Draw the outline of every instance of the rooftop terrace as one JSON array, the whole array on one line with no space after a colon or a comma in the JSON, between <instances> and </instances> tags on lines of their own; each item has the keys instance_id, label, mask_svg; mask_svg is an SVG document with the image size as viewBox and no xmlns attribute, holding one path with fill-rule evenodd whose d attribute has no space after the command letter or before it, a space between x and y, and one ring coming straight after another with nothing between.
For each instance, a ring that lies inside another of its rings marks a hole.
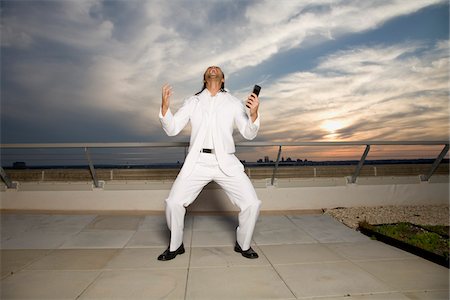
<instances>
[{"instance_id":1,"label":"rooftop terrace","mask_svg":"<svg viewBox=\"0 0 450 300\"><path fill-rule=\"evenodd\" d=\"M157 261L156 257L167 247L169 234L163 215L41 214L3 213L1 217L2 232L1 269L1 299L234 299L449 299L449 274L448 269L403 251L373 240L323 214L295 214L261 215L256 226L252 246L260 255L259 259L249 260L234 252L236 218L235 214L221 215L189 214L186 219L184 242L187 252L168 262Z\"/></svg>"}]
</instances>

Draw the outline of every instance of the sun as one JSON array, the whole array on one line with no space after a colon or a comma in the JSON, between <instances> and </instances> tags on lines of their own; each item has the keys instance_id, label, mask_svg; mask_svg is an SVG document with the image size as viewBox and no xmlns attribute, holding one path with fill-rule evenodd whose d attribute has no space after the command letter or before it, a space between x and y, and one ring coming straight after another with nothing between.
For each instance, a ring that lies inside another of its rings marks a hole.
<instances>
[{"instance_id":1,"label":"sun","mask_svg":"<svg viewBox=\"0 0 450 300\"><path fill-rule=\"evenodd\" d=\"M323 122L321 126L324 129L330 133L334 133L338 130L344 127L344 125L342 122L334 120L328 120L324 122Z\"/></svg>"}]
</instances>

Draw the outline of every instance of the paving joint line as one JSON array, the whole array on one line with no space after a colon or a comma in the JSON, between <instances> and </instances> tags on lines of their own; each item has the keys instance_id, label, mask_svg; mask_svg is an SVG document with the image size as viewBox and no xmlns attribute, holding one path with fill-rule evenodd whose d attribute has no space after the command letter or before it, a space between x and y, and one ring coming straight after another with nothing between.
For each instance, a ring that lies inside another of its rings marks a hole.
<instances>
[{"instance_id":1,"label":"paving joint line","mask_svg":"<svg viewBox=\"0 0 450 300\"><path fill-rule=\"evenodd\" d=\"M191 260L193 250L192 247L194 231L194 226L195 218L196 217L192 216L191 228L191 232L189 248L189 254L187 270L186 278L186 282L184 294L184 300L188 299L187 298L187 295L189 279L190 270Z\"/></svg>"},{"instance_id":2,"label":"paving joint line","mask_svg":"<svg viewBox=\"0 0 450 300\"><path fill-rule=\"evenodd\" d=\"M264 252L263 249L260 248L258 244L254 243L257 245L261 252L269 263L270 265L278 276L282 281L291 293L295 299L299 299L298 298L291 288L289 286L285 281L281 275L268 258Z\"/></svg>"},{"instance_id":3,"label":"paving joint line","mask_svg":"<svg viewBox=\"0 0 450 300\"><path fill-rule=\"evenodd\" d=\"M294 222L288 215L282 215L285 216L296 228L300 229L308 235L306 236L308 236L318 243L319 243L321 242L317 239L304 228L303 228L299 225Z\"/></svg>"},{"instance_id":4,"label":"paving joint line","mask_svg":"<svg viewBox=\"0 0 450 300\"><path fill-rule=\"evenodd\" d=\"M98 278L102 275L104 271L100 270L99 269L99 274L87 285L75 299L79 299L85 292L88 288L94 284L94 282L96 282Z\"/></svg>"}]
</instances>

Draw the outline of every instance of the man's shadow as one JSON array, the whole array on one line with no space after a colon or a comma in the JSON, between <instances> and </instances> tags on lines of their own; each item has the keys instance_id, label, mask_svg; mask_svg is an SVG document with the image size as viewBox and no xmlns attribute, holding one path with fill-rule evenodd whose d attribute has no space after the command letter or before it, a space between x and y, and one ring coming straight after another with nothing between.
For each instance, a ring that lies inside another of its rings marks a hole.
<instances>
[{"instance_id":1,"label":"man's shadow","mask_svg":"<svg viewBox=\"0 0 450 300\"><path fill-rule=\"evenodd\" d=\"M239 211L238 207L233 204L232 203L222 188L216 182L211 182L206 185L194 202L186 208L185 223L189 217L202 216L209 216L213 218L217 218L223 230L234 232L238 225L238 215ZM170 231L167 227L167 231L160 232L162 231L155 232L159 237L159 239L170 242ZM214 230L218 228L210 228Z\"/></svg>"},{"instance_id":2,"label":"man's shadow","mask_svg":"<svg viewBox=\"0 0 450 300\"><path fill-rule=\"evenodd\" d=\"M220 218L225 224L225 229L227 230L234 231L238 225L238 215L239 211L238 207L233 204L224 191L218 184L213 181L206 185L197 198L187 209L186 217L187 215L195 216L210 216Z\"/></svg>"}]
</instances>

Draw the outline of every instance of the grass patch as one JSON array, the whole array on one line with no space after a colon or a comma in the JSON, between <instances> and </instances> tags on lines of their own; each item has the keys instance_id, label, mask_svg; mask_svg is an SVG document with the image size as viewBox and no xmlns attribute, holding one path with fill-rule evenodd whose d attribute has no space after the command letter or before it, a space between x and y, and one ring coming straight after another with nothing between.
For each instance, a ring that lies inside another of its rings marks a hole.
<instances>
[{"instance_id":1,"label":"grass patch","mask_svg":"<svg viewBox=\"0 0 450 300\"><path fill-rule=\"evenodd\" d=\"M449 226L433 225L422 225L422 227L429 231L434 232L448 239L449 239Z\"/></svg>"},{"instance_id":2,"label":"grass patch","mask_svg":"<svg viewBox=\"0 0 450 300\"><path fill-rule=\"evenodd\" d=\"M419 248L442 257L447 261L449 260L449 238L448 234L449 226L443 226L417 225L409 223L403 223L375 225L371 225L364 221L359 223L360 228L364 228L380 234Z\"/></svg>"}]
</instances>

